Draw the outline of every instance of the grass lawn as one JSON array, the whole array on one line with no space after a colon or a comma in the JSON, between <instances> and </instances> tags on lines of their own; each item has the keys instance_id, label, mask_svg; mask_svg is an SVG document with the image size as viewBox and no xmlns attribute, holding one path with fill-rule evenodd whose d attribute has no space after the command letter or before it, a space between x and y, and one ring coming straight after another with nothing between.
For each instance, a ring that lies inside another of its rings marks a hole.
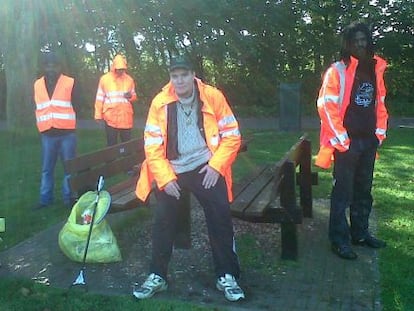
<instances>
[{"instance_id":1,"label":"grass lawn","mask_svg":"<svg viewBox=\"0 0 414 311\"><path fill-rule=\"evenodd\" d=\"M412 152L414 129L392 129L389 133L389 138L380 151L380 157L377 162L374 181L374 204L377 212L378 224L378 235L388 241L388 247L380 252L380 266L383 310L414 310L414 299L411 294L414 290L414 273L412 267L414 256L413 226L414 186L414 156ZM24 134L14 134L4 131L0 133L2 176L0 183L0 193L2 197L0 216L6 217L6 232L0 235L4 239L0 246L0 250L6 249L67 217L67 211L62 208L60 189L62 170L59 165L56 174L56 204L50 209L32 212L31 207L37 203L40 173L40 141L37 133L33 130ZM150 310L205 310L204 308L175 301L168 302L156 300L146 301L138 304L129 297L109 297L78 293L74 295L67 291L50 288L34 283L29 280L10 280L0 279L0 310ZM245 133L254 137L253 141L249 144L249 155L241 154L234 166L234 179L240 178L257 164L276 160L281 157L300 135L296 133L284 134L267 131L258 132L250 131ZM105 143L104 132L97 130L79 130L78 135L78 153L80 154L103 147ZM314 169L319 172L319 185L313 189L314 198L326 198L330 195L331 172ZM318 144L316 132L310 132L314 155ZM252 243L251 238L247 237L237 243Z\"/></svg>"}]
</instances>

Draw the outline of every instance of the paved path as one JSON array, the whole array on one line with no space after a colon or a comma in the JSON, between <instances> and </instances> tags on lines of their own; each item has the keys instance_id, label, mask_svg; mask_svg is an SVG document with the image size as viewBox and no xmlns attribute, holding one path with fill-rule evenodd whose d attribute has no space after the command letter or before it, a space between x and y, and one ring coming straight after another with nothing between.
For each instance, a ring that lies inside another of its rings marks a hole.
<instances>
[{"instance_id":1,"label":"paved path","mask_svg":"<svg viewBox=\"0 0 414 311\"><path fill-rule=\"evenodd\" d=\"M183 252L182 259L172 262L171 285L167 292L159 294L155 299L179 299L214 308L240 311L244 310L329 311L377 311L381 309L379 297L379 279L377 251L360 247L356 248L359 258L355 261L346 261L335 256L330 252L327 237L328 201L319 201L314 203L314 217L299 225L299 261L293 262L280 260L280 227L276 224L249 224L235 219L236 237L246 232L256 233L259 237L258 243L265 253L265 262L276 266L271 275L265 267L244 269L240 283L247 295L247 299L240 303L229 303L215 290L211 270L211 258L202 256L209 253L204 236L191 250L174 252L178 256ZM136 210L106 216L115 232L124 257L121 263L87 265L87 276L90 292L114 295L130 295L132 282L143 279L146 273L149 256L149 219L137 214L140 210ZM79 272L80 264L71 262L61 253L57 244L57 235L63 224L59 224L0 254L0 260L3 265L0 269L0 277L10 277L19 276L50 284L52 286L67 288ZM191 274L182 273L179 268L191 266ZM201 228L201 224L195 223L192 228ZM193 229L195 236L201 234L198 230ZM136 226L136 220L144 226Z\"/></svg>"}]
</instances>

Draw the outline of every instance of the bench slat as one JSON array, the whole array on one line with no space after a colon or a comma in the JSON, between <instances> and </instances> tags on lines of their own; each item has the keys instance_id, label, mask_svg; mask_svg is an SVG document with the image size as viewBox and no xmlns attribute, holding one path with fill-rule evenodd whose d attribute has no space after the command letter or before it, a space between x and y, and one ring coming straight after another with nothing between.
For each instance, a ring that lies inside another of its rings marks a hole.
<instances>
[{"instance_id":1,"label":"bench slat","mask_svg":"<svg viewBox=\"0 0 414 311\"><path fill-rule=\"evenodd\" d=\"M125 177L129 178L128 174L127 176L128 171L133 170L134 165L142 161L140 154L133 154L124 158L120 158L116 160L111 162L110 165L105 164L97 167L93 167L89 170L80 172L76 175L71 175L70 179L70 183L72 188L76 193L76 190L84 191L87 187L94 189L98 175L103 175L106 179L116 175L125 175Z\"/></svg>"},{"instance_id":2,"label":"bench slat","mask_svg":"<svg viewBox=\"0 0 414 311\"><path fill-rule=\"evenodd\" d=\"M266 187L270 183L272 179L273 173L268 165L258 172L258 175L255 175L252 180L249 181L240 188L242 188L241 193L239 193L231 205L231 211L232 215L236 217L243 218L244 214L244 211L249 204L261 193L262 189Z\"/></svg>"},{"instance_id":3,"label":"bench slat","mask_svg":"<svg viewBox=\"0 0 414 311\"><path fill-rule=\"evenodd\" d=\"M121 193L116 193L112 195L111 207L110 212L116 212L126 208L131 208L130 206L134 207L138 207L140 202L136 196L135 191L135 187L131 187L130 189L127 189Z\"/></svg>"},{"instance_id":4,"label":"bench slat","mask_svg":"<svg viewBox=\"0 0 414 311\"><path fill-rule=\"evenodd\" d=\"M274 176L271 182L270 182L264 187L256 198L245 206L241 218L249 222L268 223L291 223L298 224L302 223L303 212L297 205L284 207L281 206L279 194L281 190L280 186L284 177L283 172L286 161L281 168L279 162L273 174Z\"/></svg>"},{"instance_id":5,"label":"bench slat","mask_svg":"<svg viewBox=\"0 0 414 311\"><path fill-rule=\"evenodd\" d=\"M124 157L131 154L144 153L143 146L143 139L133 139L133 140L123 143L101 149L101 150L81 155L73 159L67 160L65 163L67 169L69 173L76 173L84 170L88 170L92 167L99 166L106 162L110 162L120 157Z\"/></svg>"},{"instance_id":6,"label":"bench slat","mask_svg":"<svg viewBox=\"0 0 414 311\"><path fill-rule=\"evenodd\" d=\"M261 191L259 196L258 196L250 203L248 205L243 211L243 219L249 219L249 221L258 222L262 222L264 217L265 209L268 206L271 193L273 187L272 182L269 182Z\"/></svg>"},{"instance_id":7,"label":"bench slat","mask_svg":"<svg viewBox=\"0 0 414 311\"><path fill-rule=\"evenodd\" d=\"M117 194L122 195L125 193L130 192L130 189L134 188L134 190L135 190L138 177L136 174L135 176L131 176L130 178L126 180L109 187L108 192Z\"/></svg>"}]
</instances>

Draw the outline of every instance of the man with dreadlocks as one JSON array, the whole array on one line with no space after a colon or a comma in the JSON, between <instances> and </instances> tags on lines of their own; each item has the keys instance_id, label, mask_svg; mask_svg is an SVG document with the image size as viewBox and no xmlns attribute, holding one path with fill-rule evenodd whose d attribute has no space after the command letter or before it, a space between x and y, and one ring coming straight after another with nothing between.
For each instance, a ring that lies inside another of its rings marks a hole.
<instances>
[{"instance_id":1,"label":"man with dreadlocks","mask_svg":"<svg viewBox=\"0 0 414 311\"><path fill-rule=\"evenodd\" d=\"M388 114L385 105L386 89L383 76L387 65L385 60L374 54L374 48L371 32L365 23L353 22L344 29L340 61L332 64L325 74L317 102L317 108L321 120L320 147L315 164L323 168L329 168L333 157L334 161L333 174L333 186L331 196L329 228L329 237L333 252L340 257L346 259L357 259L357 254L351 249L351 244L365 246L373 248L381 248L386 246L385 242L374 237L369 231L369 217L372 207L373 199L371 193L374 166L377 149L382 143L386 137ZM346 215L346 210L350 207L350 220L349 225Z\"/></svg>"}]
</instances>

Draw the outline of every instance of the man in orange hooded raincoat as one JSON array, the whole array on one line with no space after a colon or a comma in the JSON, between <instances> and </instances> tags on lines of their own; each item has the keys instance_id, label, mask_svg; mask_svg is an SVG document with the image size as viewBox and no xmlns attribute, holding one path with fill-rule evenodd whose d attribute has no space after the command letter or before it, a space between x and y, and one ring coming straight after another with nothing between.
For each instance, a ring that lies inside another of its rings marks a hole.
<instances>
[{"instance_id":1,"label":"man in orange hooded raincoat","mask_svg":"<svg viewBox=\"0 0 414 311\"><path fill-rule=\"evenodd\" d=\"M94 117L96 121L103 120L105 123L107 145L110 146L118 143L118 135L122 143L131 139L131 130L133 127L133 117L134 113L132 104L137 98L134 81L131 76L126 73L127 67L127 63L124 57L118 54L114 59L110 71L102 76L99 82L95 103L95 112Z\"/></svg>"}]
</instances>

